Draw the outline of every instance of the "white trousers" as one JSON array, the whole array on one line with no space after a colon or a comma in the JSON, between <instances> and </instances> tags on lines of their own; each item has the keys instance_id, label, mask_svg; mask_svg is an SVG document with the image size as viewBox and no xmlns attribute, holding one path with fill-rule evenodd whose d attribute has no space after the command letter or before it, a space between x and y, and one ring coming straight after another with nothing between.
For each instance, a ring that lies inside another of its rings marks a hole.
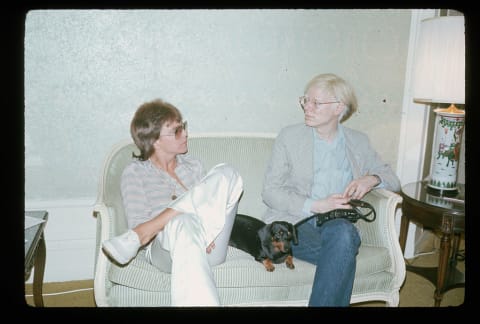
<instances>
[{"instance_id":1,"label":"white trousers","mask_svg":"<svg viewBox=\"0 0 480 324\"><path fill-rule=\"evenodd\" d=\"M183 213L171 219L147 248L147 258L155 266L165 272L171 273L171 292L172 306L215 306L220 305L219 297L211 267L225 261L230 236L237 209L239 198L243 190L243 182L241 177L235 169L226 164L219 164L212 168L200 183L186 192L168 206ZM205 249L214 241L216 246L208 255Z\"/></svg>"}]
</instances>

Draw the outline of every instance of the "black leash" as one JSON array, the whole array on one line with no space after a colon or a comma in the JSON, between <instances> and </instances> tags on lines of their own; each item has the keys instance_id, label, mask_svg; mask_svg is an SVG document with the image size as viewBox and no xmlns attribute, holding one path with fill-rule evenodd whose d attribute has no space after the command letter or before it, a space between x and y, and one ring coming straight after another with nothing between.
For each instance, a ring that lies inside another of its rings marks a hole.
<instances>
[{"instance_id":1,"label":"black leash","mask_svg":"<svg viewBox=\"0 0 480 324\"><path fill-rule=\"evenodd\" d=\"M353 208L349 209L337 209L330 211L326 213L318 213L308 217L296 223L294 226L297 227L315 217L317 226L321 226L324 222L338 218L344 218L348 220L353 223L355 223L360 219L361 219L367 222L373 222L376 218L376 214L375 210L372 205L364 201L355 199L351 199L348 204ZM366 209L369 211L364 214L361 209ZM373 215L370 217L368 216Z\"/></svg>"}]
</instances>

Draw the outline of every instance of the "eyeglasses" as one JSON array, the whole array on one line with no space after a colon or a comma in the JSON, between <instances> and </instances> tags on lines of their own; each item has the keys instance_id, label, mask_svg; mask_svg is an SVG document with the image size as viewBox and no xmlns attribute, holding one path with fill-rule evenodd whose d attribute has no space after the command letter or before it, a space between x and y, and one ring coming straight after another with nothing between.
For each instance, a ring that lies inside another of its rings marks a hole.
<instances>
[{"instance_id":1,"label":"eyeglasses","mask_svg":"<svg viewBox=\"0 0 480 324\"><path fill-rule=\"evenodd\" d=\"M319 109L320 109L322 105L330 104L335 103L339 103L340 101L321 102L316 99L311 99L310 97L306 96L303 96L299 97L299 102L303 110L307 104L311 102L313 102L314 103L316 108Z\"/></svg>"},{"instance_id":2,"label":"eyeglasses","mask_svg":"<svg viewBox=\"0 0 480 324\"><path fill-rule=\"evenodd\" d=\"M175 139L180 139L183 133L184 130L186 134L188 134L187 125L188 125L186 120L183 123L174 129L174 133L170 134L160 134L160 136L175 136Z\"/></svg>"}]
</instances>

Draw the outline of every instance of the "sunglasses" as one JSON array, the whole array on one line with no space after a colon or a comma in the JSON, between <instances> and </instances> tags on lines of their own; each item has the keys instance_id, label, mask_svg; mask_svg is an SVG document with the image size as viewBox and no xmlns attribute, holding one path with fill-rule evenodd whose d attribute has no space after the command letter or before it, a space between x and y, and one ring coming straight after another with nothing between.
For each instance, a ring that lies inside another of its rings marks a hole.
<instances>
[{"instance_id":1,"label":"sunglasses","mask_svg":"<svg viewBox=\"0 0 480 324\"><path fill-rule=\"evenodd\" d=\"M184 121L184 122L174 129L174 133L168 134L160 134L160 136L175 136L175 139L180 139L184 130L188 135L187 124L188 126L187 121Z\"/></svg>"}]
</instances>

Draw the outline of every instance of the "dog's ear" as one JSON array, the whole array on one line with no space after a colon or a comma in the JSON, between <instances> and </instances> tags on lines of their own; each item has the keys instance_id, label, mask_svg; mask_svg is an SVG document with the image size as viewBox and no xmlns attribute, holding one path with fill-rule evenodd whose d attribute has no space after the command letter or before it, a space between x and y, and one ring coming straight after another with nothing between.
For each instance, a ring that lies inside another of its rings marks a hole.
<instances>
[{"instance_id":1,"label":"dog's ear","mask_svg":"<svg viewBox=\"0 0 480 324\"><path fill-rule=\"evenodd\" d=\"M270 238L272 237L271 228L272 227L271 224L266 224L266 225L261 227L257 232L257 234L261 239L264 238Z\"/></svg>"},{"instance_id":2,"label":"dog's ear","mask_svg":"<svg viewBox=\"0 0 480 324\"><path fill-rule=\"evenodd\" d=\"M294 224L289 223L289 228L292 234L292 240L294 244L294 245L298 245L298 235L296 226L292 225Z\"/></svg>"}]
</instances>

